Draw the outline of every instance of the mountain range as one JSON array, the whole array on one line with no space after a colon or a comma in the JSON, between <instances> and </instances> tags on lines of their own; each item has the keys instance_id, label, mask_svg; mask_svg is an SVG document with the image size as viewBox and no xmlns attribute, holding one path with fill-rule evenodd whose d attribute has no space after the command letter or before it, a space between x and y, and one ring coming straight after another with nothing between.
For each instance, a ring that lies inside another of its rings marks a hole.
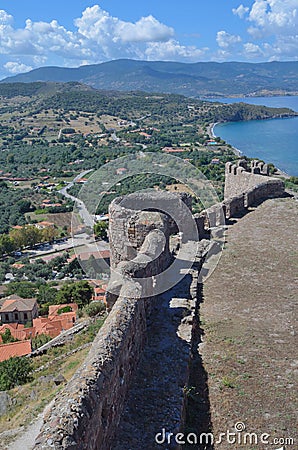
<instances>
[{"instance_id":1,"label":"mountain range","mask_svg":"<svg viewBox=\"0 0 298 450\"><path fill-rule=\"evenodd\" d=\"M96 89L132 91L159 92L181 94L194 97L249 96L266 95L298 95L298 61L286 62L253 63L233 62L226 62L222 63L210 62L187 63L156 61L156 62L121 59L94 65L87 65L76 68L48 67L43 67L21 74L6 78L0 83L13 83L18 82L27 83L39 81L65 82L74 81L89 85Z\"/></svg>"}]
</instances>

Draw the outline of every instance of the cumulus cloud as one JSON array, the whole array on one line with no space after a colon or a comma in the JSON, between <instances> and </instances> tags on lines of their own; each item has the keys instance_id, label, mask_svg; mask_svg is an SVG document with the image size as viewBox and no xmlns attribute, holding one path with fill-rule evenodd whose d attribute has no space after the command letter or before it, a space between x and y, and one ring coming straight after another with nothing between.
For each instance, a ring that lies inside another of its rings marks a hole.
<instances>
[{"instance_id":1,"label":"cumulus cloud","mask_svg":"<svg viewBox=\"0 0 298 450\"><path fill-rule=\"evenodd\" d=\"M4 68L9 72L12 74L16 74L24 72L28 72L28 71L32 70L32 66L28 66L22 63L10 61L5 64L4 63Z\"/></svg>"},{"instance_id":2,"label":"cumulus cloud","mask_svg":"<svg viewBox=\"0 0 298 450\"><path fill-rule=\"evenodd\" d=\"M242 40L240 36L238 35L234 35L230 34L225 31L218 31L217 34L216 40L220 48L228 48L234 46L234 45L239 43Z\"/></svg>"},{"instance_id":3,"label":"cumulus cloud","mask_svg":"<svg viewBox=\"0 0 298 450\"><path fill-rule=\"evenodd\" d=\"M256 43L249 42L243 45L244 54L247 56L255 56L259 55L268 60L281 59L292 59L297 60L298 24L298 5L297 0L255 0L250 9L241 5L237 8L233 9L233 13L246 21L250 24L247 29L251 39Z\"/></svg>"},{"instance_id":4,"label":"cumulus cloud","mask_svg":"<svg viewBox=\"0 0 298 450\"><path fill-rule=\"evenodd\" d=\"M0 26L7 25L13 23L13 16L9 15L6 11L2 10L0 10Z\"/></svg>"},{"instance_id":5,"label":"cumulus cloud","mask_svg":"<svg viewBox=\"0 0 298 450\"><path fill-rule=\"evenodd\" d=\"M254 57L262 55L263 53L259 45L253 44L255 43L247 42L249 43L245 43L243 46L245 52L248 57Z\"/></svg>"},{"instance_id":6,"label":"cumulus cloud","mask_svg":"<svg viewBox=\"0 0 298 450\"><path fill-rule=\"evenodd\" d=\"M263 34L278 34L280 33L290 35L293 31L297 30L298 22L298 7L297 0L256 0L252 6L249 15L248 20L255 25L250 30L252 34L254 29L257 29L258 33Z\"/></svg>"},{"instance_id":7,"label":"cumulus cloud","mask_svg":"<svg viewBox=\"0 0 298 450\"><path fill-rule=\"evenodd\" d=\"M199 49L194 46L184 46L180 44L176 40L172 39L165 42L156 42L148 44L147 48L145 51L146 56L148 60L154 60L158 59L165 60L171 60L175 59L179 56L179 60L183 60L196 61L200 58L204 56L209 49L210 48L206 47Z\"/></svg>"},{"instance_id":8,"label":"cumulus cloud","mask_svg":"<svg viewBox=\"0 0 298 450\"><path fill-rule=\"evenodd\" d=\"M72 65L96 63L111 59L123 58L148 59L170 59L175 60L184 59L193 61L205 54L206 48L200 49L194 46L184 46L174 39L175 33L174 29L162 23L151 15L141 18L135 22L124 21L111 15L97 4L85 9L79 18L74 20L75 30L71 32L55 20L48 22L41 21L35 22L27 18L24 28L14 28L13 23L13 17L4 10L0 10L0 53L17 60L21 57L26 67L35 67L46 64L58 64L68 66ZM9 60L4 68L8 71L17 70L17 63L13 63Z\"/></svg>"},{"instance_id":9,"label":"cumulus cloud","mask_svg":"<svg viewBox=\"0 0 298 450\"><path fill-rule=\"evenodd\" d=\"M112 16L107 12L102 9L99 5L94 5L96 6L86 8L86 10L82 13L82 17L75 20L75 24L78 28L78 32L85 37L94 41L100 43L104 40L109 40L127 42L143 42L166 41L174 35L174 29L165 25L164 25L151 15L142 18L135 23L124 21Z\"/></svg>"},{"instance_id":10,"label":"cumulus cloud","mask_svg":"<svg viewBox=\"0 0 298 450\"><path fill-rule=\"evenodd\" d=\"M234 15L238 15L241 19L243 19L248 11L249 11L249 7L245 7L241 4L238 8L233 8L232 11Z\"/></svg>"}]
</instances>

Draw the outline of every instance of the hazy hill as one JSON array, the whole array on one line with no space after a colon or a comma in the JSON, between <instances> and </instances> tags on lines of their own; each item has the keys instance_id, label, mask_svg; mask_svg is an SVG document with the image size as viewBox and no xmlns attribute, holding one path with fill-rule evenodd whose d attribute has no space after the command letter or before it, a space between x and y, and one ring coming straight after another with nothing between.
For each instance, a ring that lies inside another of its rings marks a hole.
<instances>
[{"instance_id":1,"label":"hazy hill","mask_svg":"<svg viewBox=\"0 0 298 450\"><path fill-rule=\"evenodd\" d=\"M292 62L251 63L231 62L222 63L210 62L189 63L167 62L153 62L124 59L76 68L45 67L37 69L2 80L2 83L21 82L27 83L39 81L66 82L75 81L89 85L97 89L132 91L140 90L150 92L160 92L182 94L189 96L224 96L237 95L291 93L298 93L298 61Z\"/></svg>"}]
</instances>

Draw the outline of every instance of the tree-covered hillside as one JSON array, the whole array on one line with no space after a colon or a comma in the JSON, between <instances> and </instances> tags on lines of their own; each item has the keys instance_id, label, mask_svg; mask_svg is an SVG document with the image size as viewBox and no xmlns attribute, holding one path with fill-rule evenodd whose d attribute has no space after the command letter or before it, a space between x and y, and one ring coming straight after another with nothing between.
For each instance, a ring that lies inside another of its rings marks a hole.
<instances>
[{"instance_id":1,"label":"tree-covered hillside","mask_svg":"<svg viewBox=\"0 0 298 450\"><path fill-rule=\"evenodd\" d=\"M39 83L28 84L0 84L0 97L1 101L0 116L0 165L4 178L45 176L58 177L66 177L82 169L95 169L110 160L141 149L145 151L160 151L166 147L185 147L182 157L194 159L197 151L206 154L210 137L208 130L209 123L215 122L269 118L294 114L291 110L244 104L225 104L202 101L172 94L151 94L139 92L124 93L109 91L99 91L77 83Z\"/></svg>"},{"instance_id":2,"label":"tree-covered hillside","mask_svg":"<svg viewBox=\"0 0 298 450\"><path fill-rule=\"evenodd\" d=\"M286 62L255 63L227 62L223 63L211 62L186 63L153 61L139 61L123 59L103 63L75 68L44 67L8 78L3 82L20 82L49 81L61 82L76 81L87 84L98 89L112 89L125 91L140 90L150 92L161 92L181 94L189 96L219 96L261 94L279 93L283 92L290 93L298 92L298 61Z\"/></svg>"}]
</instances>

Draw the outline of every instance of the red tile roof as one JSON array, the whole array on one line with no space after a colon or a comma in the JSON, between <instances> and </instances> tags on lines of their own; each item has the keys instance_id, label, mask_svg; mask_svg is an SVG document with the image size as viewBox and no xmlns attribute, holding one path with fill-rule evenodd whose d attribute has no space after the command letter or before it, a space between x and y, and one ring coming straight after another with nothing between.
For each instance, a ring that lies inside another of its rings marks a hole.
<instances>
[{"instance_id":1,"label":"red tile roof","mask_svg":"<svg viewBox=\"0 0 298 450\"><path fill-rule=\"evenodd\" d=\"M12 267L17 269L21 269L21 268L25 267L25 264L18 263L14 263L13 265L12 263Z\"/></svg>"},{"instance_id":2,"label":"red tile roof","mask_svg":"<svg viewBox=\"0 0 298 450\"><path fill-rule=\"evenodd\" d=\"M110 259L110 251L108 250L104 250L100 251L85 251L87 252L82 251L80 254L80 259L84 261L88 260L91 257L89 256L94 256L95 259L101 259L101 258L106 260Z\"/></svg>"},{"instance_id":3,"label":"red tile roof","mask_svg":"<svg viewBox=\"0 0 298 450\"><path fill-rule=\"evenodd\" d=\"M37 223L34 225L37 227L53 227L55 224L51 222L46 221L42 221Z\"/></svg>"},{"instance_id":4,"label":"red tile roof","mask_svg":"<svg viewBox=\"0 0 298 450\"><path fill-rule=\"evenodd\" d=\"M30 339L26 341L17 342L1 345L0 346L0 362L16 356L23 356L27 355L31 353L31 344Z\"/></svg>"},{"instance_id":5,"label":"red tile roof","mask_svg":"<svg viewBox=\"0 0 298 450\"><path fill-rule=\"evenodd\" d=\"M47 318L38 318L33 320L33 326L36 330L36 334L49 334L52 338L58 336L63 330L67 330L71 328L74 324L76 319L76 312L70 312L68 313L63 313L60 315L54 315Z\"/></svg>"},{"instance_id":6,"label":"red tile roof","mask_svg":"<svg viewBox=\"0 0 298 450\"><path fill-rule=\"evenodd\" d=\"M61 316L66 313L58 314L58 312L59 310L66 307L71 307L72 311L75 312L78 310L78 305L75 303L71 303L69 304L51 305L49 307L49 319L51 315L52 316L61 317Z\"/></svg>"},{"instance_id":7,"label":"red tile roof","mask_svg":"<svg viewBox=\"0 0 298 450\"><path fill-rule=\"evenodd\" d=\"M15 339L22 340L35 337L36 333L35 328L31 327L25 328L23 324L13 323L9 323L11 324L5 324L0 327L0 343L2 343L2 340L1 335L4 334L6 329L9 329L11 334Z\"/></svg>"},{"instance_id":8,"label":"red tile roof","mask_svg":"<svg viewBox=\"0 0 298 450\"><path fill-rule=\"evenodd\" d=\"M187 151L186 149L182 148L176 148L168 147L164 147L162 150L163 152L168 153L181 153Z\"/></svg>"},{"instance_id":9,"label":"red tile roof","mask_svg":"<svg viewBox=\"0 0 298 450\"><path fill-rule=\"evenodd\" d=\"M94 293L97 294L105 294L105 289L104 289L101 287L95 287L94 289Z\"/></svg>"}]
</instances>

